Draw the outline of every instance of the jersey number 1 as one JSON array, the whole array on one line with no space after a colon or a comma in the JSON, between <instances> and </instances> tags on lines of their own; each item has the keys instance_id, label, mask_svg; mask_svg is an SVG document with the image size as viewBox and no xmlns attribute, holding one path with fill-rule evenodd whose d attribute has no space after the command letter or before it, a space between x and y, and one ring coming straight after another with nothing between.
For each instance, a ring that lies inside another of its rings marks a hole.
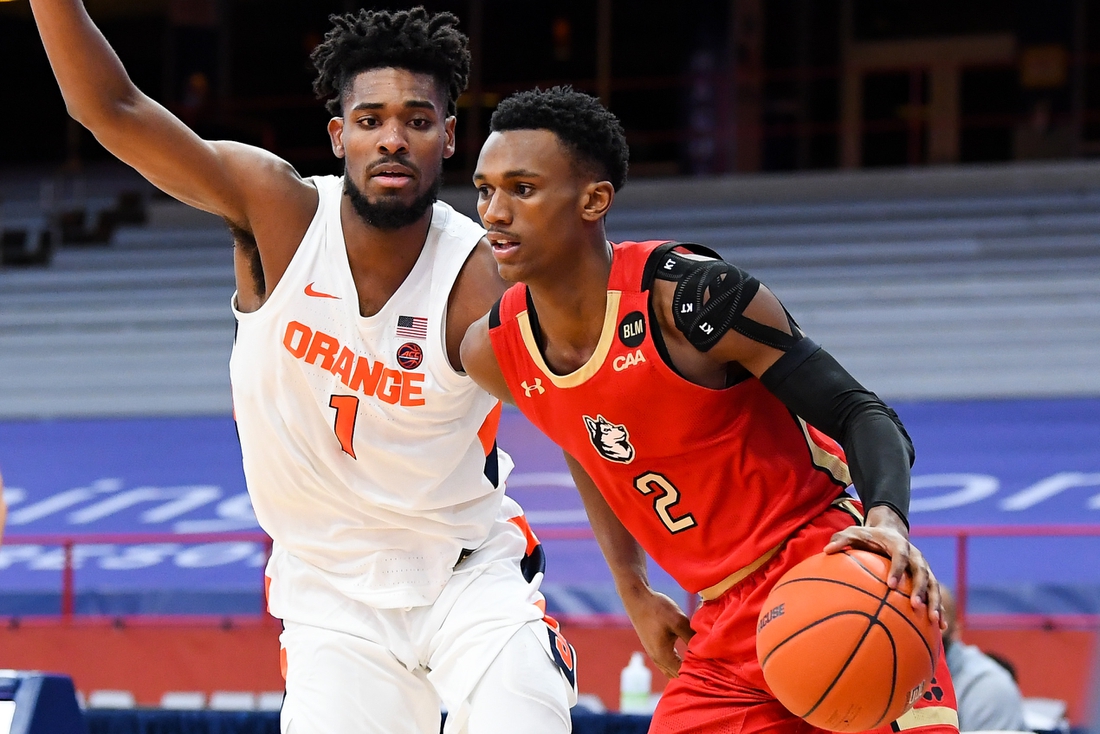
<instances>
[{"instance_id":1,"label":"jersey number 1","mask_svg":"<svg viewBox=\"0 0 1100 734\"><path fill-rule=\"evenodd\" d=\"M334 395L330 397L329 407L336 410L333 426L334 432L340 443L342 450L354 459L355 455L353 441L356 420L359 403L359 397L350 395Z\"/></svg>"},{"instance_id":2,"label":"jersey number 1","mask_svg":"<svg viewBox=\"0 0 1100 734\"><path fill-rule=\"evenodd\" d=\"M635 488L644 495L648 495L657 490L661 490L661 494L654 499L654 509L662 522L673 535L695 526L696 522L690 512L678 518L672 517L671 510L677 503L680 497L678 489L664 476L655 472L648 472L634 479Z\"/></svg>"}]
</instances>

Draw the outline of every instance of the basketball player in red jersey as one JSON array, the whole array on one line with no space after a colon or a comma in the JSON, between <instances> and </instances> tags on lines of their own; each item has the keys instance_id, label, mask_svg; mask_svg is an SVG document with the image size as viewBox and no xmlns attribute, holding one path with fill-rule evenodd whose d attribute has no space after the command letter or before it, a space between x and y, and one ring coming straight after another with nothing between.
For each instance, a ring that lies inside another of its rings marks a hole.
<instances>
[{"instance_id":1,"label":"basketball player in red jersey","mask_svg":"<svg viewBox=\"0 0 1100 734\"><path fill-rule=\"evenodd\" d=\"M297 734L439 734L442 703L449 710L445 731L497 734L516 730L554 734L570 731L573 655L545 614L539 587L541 551L517 505L503 494L511 461L494 446L499 403L465 377L459 356L460 339L504 290L482 228L437 199L444 160L455 151L456 100L466 85L470 56L454 15L415 9L341 14L311 56L318 73L313 87L333 114L327 126L334 155L344 162L344 175L304 178L269 151L230 141L203 141L174 115L138 90L79 0L32 0L32 11L69 112L105 146L167 194L225 219L235 234L237 332L229 371L247 486L258 521L275 543L267 568L269 610L283 621L282 660L286 687L280 730Z\"/></svg>"},{"instance_id":2,"label":"basketball player in red jersey","mask_svg":"<svg viewBox=\"0 0 1100 734\"><path fill-rule=\"evenodd\" d=\"M628 615L653 661L671 678L653 719L651 732L805 732L813 729L773 699L755 655L755 625L766 594L785 570L811 554L855 547L891 557L890 586L911 575L913 607L941 625L939 586L921 553L908 542L907 516L912 445L896 414L804 335L773 294L751 276L699 246L657 242L609 244L603 221L627 172L627 148L619 122L594 99L564 87L516 94L497 108L475 172L479 211L502 276L516 283L485 318L473 324L462 345L463 365L490 392L515 404L563 449ZM958 731L953 692L941 652L938 669L914 709L893 724L893 730ZM648 588L645 553L704 602L690 621L670 599ZM682 661L673 647L677 638L690 642ZM862 507L843 492L851 482L862 500Z\"/></svg>"}]
</instances>

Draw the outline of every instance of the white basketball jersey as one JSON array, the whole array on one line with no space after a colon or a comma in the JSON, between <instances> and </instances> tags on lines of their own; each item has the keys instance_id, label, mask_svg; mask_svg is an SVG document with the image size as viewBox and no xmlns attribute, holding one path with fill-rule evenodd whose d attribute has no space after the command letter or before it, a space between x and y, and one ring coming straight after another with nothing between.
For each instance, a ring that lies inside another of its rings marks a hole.
<instances>
[{"instance_id":1,"label":"white basketball jersey","mask_svg":"<svg viewBox=\"0 0 1100 734\"><path fill-rule=\"evenodd\" d=\"M424 250L406 279L377 315L361 317L341 227L342 177L312 178L320 196L317 212L289 266L265 304L254 313L236 313L238 329L230 364L234 405L248 488L260 526L287 552L320 570L342 594L383 609L431 604L450 576L463 548L475 549L484 541L497 514L512 461L494 448L499 403L450 365L445 348L446 305L458 272L485 231L444 203L435 203Z\"/></svg>"}]
</instances>

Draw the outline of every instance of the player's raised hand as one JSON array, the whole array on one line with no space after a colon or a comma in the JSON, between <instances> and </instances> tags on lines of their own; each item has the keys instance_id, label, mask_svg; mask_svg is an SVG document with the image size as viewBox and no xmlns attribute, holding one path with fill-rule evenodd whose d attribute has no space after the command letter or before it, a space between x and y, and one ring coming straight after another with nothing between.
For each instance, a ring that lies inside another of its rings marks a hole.
<instances>
[{"instance_id":1,"label":"player's raised hand","mask_svg":"<svg viewBox=\"0 0 1100 734\"><path fill-rule=\"evenodd\" d=\"M946 624L941 611L941 595L939 584L922 552L909 541L908 530L898 515L887 506L875 506L868 512L865 526L854 526L835 533L824 549L824 553L836 553L848 548L870 551L890 558L891 562L888 583L891 588L897 588L904 574L908 574L912 580L911 602L914 610L926 612L930 621L945 629Z\"/></svg>"},{"instance_id":2,"label":"player's raised hand","mask_svg":"<svg viewBox=\"0 0 1100 734\"><path fill-rule=\"evenodd\" d=\"M672 599L661 593L646 588L634 594L623 596L624 606L646 652L660 670L670 678L677 678L682 659L674 647L678 638L688 642L694 634L688 617Z\"/></svg>"}]
</instances>

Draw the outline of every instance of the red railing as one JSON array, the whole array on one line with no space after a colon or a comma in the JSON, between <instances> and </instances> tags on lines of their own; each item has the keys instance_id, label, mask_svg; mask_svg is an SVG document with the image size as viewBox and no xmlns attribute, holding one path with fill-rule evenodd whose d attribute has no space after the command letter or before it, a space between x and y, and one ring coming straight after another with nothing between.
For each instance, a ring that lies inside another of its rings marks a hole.
<instances>
[{"instance_id":1,"label":"red railing","mask_svg":"<svg viewBox=\"0 0 1100 734\"><path fill-rule=\"evenodd\" d=\"M272 540L260 531L175 534L165 533L133 533L9 535L4 538L4 545L36 545L63 548L64 560L62 570L60 616L64 621L71 621L75 615L75 569L73 548L82 545L131 545L172 542L188 545L229 542L252 542L261 544L269 556ZM971 538L1018 537L1100 537L1100 525L1083 524L1062 525L945 526L914 526L912 533L913 538L955 538L955 581L958 619L966 618L970 543ZM1100 615L992 614L982 616L984 627L1100 628ZM553 527L536 528L537 535L543 540L593 540L594 536L590 527L571 528ZM694 595L687 600L689 609L694 607ZM261 615L266 614L266 605L256 612Z\"/></svg>"},{"instance_id":2,"label":"red railing","mask_svg":"<svg viewBox=\"0 0 1100 734\"><path fill-rule=\"evenodd\" d=\"M104 533L73 535L60 534L8 535L3 538L3 545L35 545L62 548L64 559L62 569L60 615L63 621L70 622L75 614L75 580L74 547L81 545L135 545L171 542L189 545L230 542L248 542L259 543L264 547L266 557L270 556L272 541L265 533L258 531L227 531L229 532L176 534L166 533ZM266 613L266 599L257 613L262 615ZM261 575L264 568L261 563Z\"/></svg>"},{"instance_id":3,"label":"red railing","mask_svg":"<svg viewBox=\"0 0 1100 734\"><path fill-rule=\"evenodd\" d=\"M955 526L915 525L911 533L918 546L921 538L955 538L955 578L957 618L961 623L967 616L970 538L1009 537L1100 537L1100 524L1074 524L1060 525L1039 525ZM983 626L996 627L1100 628L1100 615L1081 614L1063 615L1033 614L982 614ZM541 540L568 540L595 539L589 527L535 529ZM689 595L686 606L692 610L696 603L694 595Z\"/></svg>"},{"instance_id":4,"label":"red railing","mask_svg":"<svg viewBox=\"0 0 1100 734\"><path fill-rule=\"evenodd\" d=\"M911 534L913 538L954 537L956 541L956 589L957 617L960 624L966 619L967 607L969 539L978 537L1100 537L1100 525L1075 524L1071 525L1053 525L1042 525L964 526L915 526ZM1065 626L1067 621L1050 615L1018 615L1021 619L1027 617L1037 620L1042 620L1038 626ZM1093 616L1091 626L1100 626L1100 617ZM1090 615L1071 615L1076 619Z\"/></svg>"}]
</instances>

